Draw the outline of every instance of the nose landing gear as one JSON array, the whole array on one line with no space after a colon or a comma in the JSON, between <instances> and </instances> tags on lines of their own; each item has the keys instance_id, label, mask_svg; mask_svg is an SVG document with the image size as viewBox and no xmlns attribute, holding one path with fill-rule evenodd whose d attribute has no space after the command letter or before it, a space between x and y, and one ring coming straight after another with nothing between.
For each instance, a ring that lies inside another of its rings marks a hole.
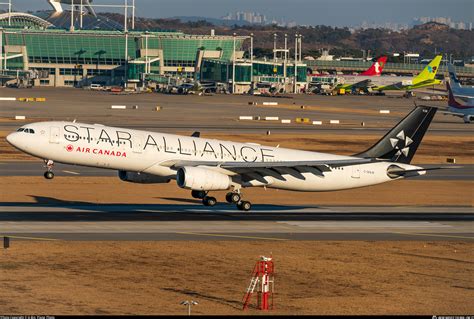
<instances>
[{"instance_id":1,"label":"nose landing gear","mask_svg":"<svg viewBox=\"0 0 474 319\"><path fill-rule=\"evenodd\" d=\"M53 179L54 177L54 173L52 171L54 165L54 161L52 160L44 160L47 170L44 174L44 177L47 179Z\"/></svg>"}]
</instances>

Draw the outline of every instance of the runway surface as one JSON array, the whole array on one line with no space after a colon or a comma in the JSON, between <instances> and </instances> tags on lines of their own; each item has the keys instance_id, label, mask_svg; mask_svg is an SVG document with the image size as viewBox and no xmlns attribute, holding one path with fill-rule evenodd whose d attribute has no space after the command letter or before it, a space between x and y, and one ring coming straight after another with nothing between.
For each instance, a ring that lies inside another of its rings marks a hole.
<instances>
[{"instance_id":1,"label":"runway surface","mask_svg":"<svg viewBox=\"0 0 474 319\"><path fill-rule=\"evenodd\" d=\"M0 205L0 236L8 235L15 239L49 240L276 240L398 240L432 241L437 240L466 241L474 241L474 212L472 207L453 206L413 207L347 206L307 207L266 205L255 205L252 212L242 212L229 205L222 204L212 208L195 205L112 205L108 204L92 205L45 205L18 203Z\"/></svg>"},{"instance_id":2,"label":"runway surface","mask_svg":"<svg viewBox=\"0 0 474 319\"><path fill-rule=\"evenodd\" d=\"M419 180L474 180L474 165L472 164L461 165L443 164L438 165L428 164L418 164L419 166L428 168L431 167L450 167L454 166L460 168L429 171L425 176L415 177ZM0 161L0 176L42 176L45 170L42 163L39 159L38 161ZM54 172L56 176L112 176L117 177L118 175L117 171L97 168L60 164L59 163L54 165Z\"/></svg>"}]
</instances>

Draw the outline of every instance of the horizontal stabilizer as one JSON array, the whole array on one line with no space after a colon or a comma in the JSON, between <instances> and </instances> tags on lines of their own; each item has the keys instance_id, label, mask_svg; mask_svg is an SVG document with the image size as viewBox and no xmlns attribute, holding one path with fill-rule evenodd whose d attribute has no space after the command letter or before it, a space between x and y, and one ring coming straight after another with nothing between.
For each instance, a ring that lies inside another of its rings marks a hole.
<instances>
[{"instance_id":1,"label":"horizontal stabilizer","mask_svg":"<svg viewBox=\"0 0 474 319\"><path fill-rule=\"evenodd\" d=\"M413 173L417 173L422 172L433 170L448 169L454 169L463 168L460 166L451 166L447 167L434 167L426 168L412 169L406 170L398 168L391 169L389 168L387 172L387 174L397 176L404 176L408 175L413 176L418 176L413 174Z\"/></svg>"}]
</instances>

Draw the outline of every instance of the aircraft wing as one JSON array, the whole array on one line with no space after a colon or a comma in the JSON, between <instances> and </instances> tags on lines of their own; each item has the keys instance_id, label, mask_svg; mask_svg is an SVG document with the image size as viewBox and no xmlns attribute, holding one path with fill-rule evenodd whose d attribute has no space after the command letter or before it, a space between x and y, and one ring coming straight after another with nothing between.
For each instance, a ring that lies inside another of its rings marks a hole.
<instances>
[{"instance_id":1,"label":"aircraft wing","mask_svg":"<svg viewBox=\"0 0 474 319\"><path fill-rule=\"evenodd\" d=\"M364 80L351 84L350 87L355 88L365 88L372 87L372 81L369 79L365 79L367 80Z\"/></svg>"},{"instance_id":2,"label":"aircraft wing","mask_svg":"<svg viewBox=\"0 0 474 319\"><path fill-rule=\"evenodd\" d=\"M199 166L220 168L229 172L229 174L246 175L258 180L264 180L264 176L270 176L280 180L285 180L282 174L288 174L304 180L303 172L309 172L324 177L323 173L331 171L333 167L338 167L368 163L377 161L373 159L359 158L352 158L354 159L334 160L308 161L265 162L227 162L191 161L167 161L159 165L178 169L182 167L190 166L194 167Z\"/></svg>"}]
</instances>

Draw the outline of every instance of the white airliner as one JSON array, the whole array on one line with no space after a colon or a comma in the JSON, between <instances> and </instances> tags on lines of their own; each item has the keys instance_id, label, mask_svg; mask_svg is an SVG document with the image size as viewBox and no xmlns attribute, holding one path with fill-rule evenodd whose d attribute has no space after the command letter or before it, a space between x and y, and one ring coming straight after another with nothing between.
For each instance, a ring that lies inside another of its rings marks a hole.
<instances>
[{"instance_id":1,"label":"white airliner","mask_svg":"<svg viewBox=\"0 0 474 319\"><path fill-rule=\"evenodd\" d=\"M53 178L52 166L54 162L119 170L118 176L124 181L140 183L165 183L175 179L179 187L192 190L192 197L202 199L204 205L211 206L216 205L216 199L208 195L208 191L231 190L226 197L227 202L237 204L238 209L247 211L251 209L251 202L241 200L241 188L260 186L297 191L333 191L373 185L402 178L423 175L428 168L409 165L437 109L432 107L418 106L403 119L372 147L361 153L351 156L346 156L265 146L252 143L240 143L200 138L197 133L190 136L183 136L72 122L38 122L25 125L7 136L7 141L19 150L44 160L48 168L44 175L48 180Z\"/></svg>"}]
</instances>

